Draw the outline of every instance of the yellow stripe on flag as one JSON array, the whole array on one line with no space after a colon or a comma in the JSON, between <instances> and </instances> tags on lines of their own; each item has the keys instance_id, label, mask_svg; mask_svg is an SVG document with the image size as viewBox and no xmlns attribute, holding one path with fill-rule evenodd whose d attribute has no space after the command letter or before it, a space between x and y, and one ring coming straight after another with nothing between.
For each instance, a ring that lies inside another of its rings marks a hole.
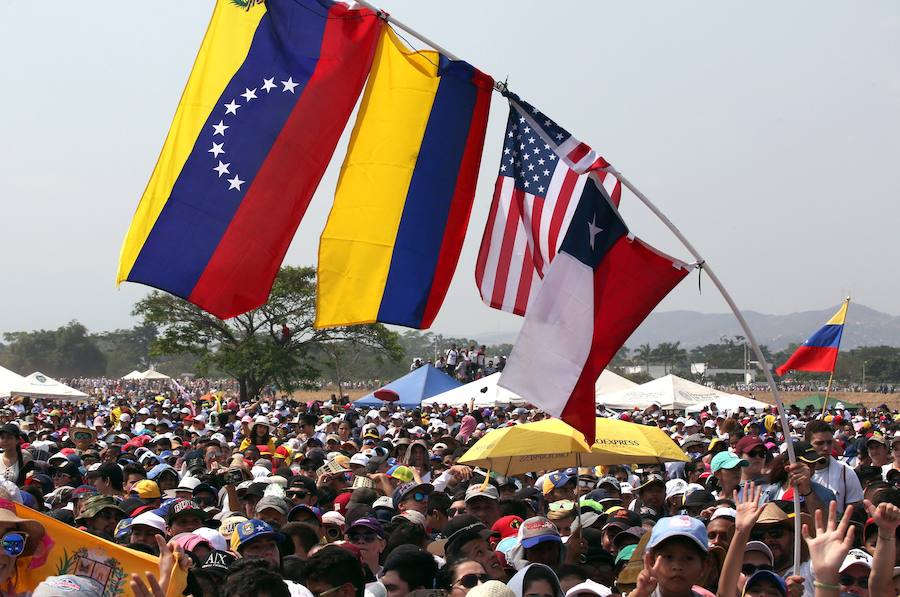
<instances>
[{"instance_id":1,"label":"yellow stripe on flag","mask_svg":"<svg viewBox=\"0 0 900 597\"><path fill-rule=\"evenodd\" d=\"M372 71L366 88L338 183L334 203L320 240L319 253L316 327L376 322L392 258L396 237L417 158L439 83L437 72L439 54L430 51L414 52L408 49L390 29L386 28L377 48Z\"/></svg>"},{"instance_id":2,"label":"yellow stripe on flag","mask_svg":"<svg viewBox=\"0 0 900 597\"><path fill-rule=\"evenodd\" d=\"M229 0L217 0L213 14L157 163L136 211L122 246L116 283L126 280L142 248L167 200L203 126L215 104L234 74L246 58L254 35L265 10L265 5L254 3L249 10L237 6Z\"/></svg>"},{"instance_id":3,"label":"yellow stripe on flag","mask_svg":"<svg viewBox=\"0 0 900 597\"><path fill-rule=\"evenodd\" d=\"M14 504L16 514L21 518L36 521L44 527L44 536L33 556L17 558L14 588L16 593L31 593L40 582L49 576L69 574L92 578L104 586L104 596L134 596L128 584L133 572L144 578L148 571L159 577L159 558L118 545L70 526L20 504ZM181 595L186 585L186 573L176 566L169 584L167 596Z\"/></svg>"},{"instance_id":4,"label":"yellow stripe on flag","mask_svg":"<svg viewBox=\"0 0 900 597\"><path fill-rule=\"evenodd\" d=\"M844 301L841 306L839 310L825 325L844 325L846 317L848 308L848 302Z\"/></svg>"}]
</instances>

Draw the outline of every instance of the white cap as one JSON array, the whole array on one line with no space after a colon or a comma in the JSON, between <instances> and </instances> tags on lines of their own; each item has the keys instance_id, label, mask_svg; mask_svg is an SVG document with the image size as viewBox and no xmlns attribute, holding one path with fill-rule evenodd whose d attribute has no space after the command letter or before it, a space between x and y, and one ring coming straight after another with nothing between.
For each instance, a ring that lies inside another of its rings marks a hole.
<instances>
[{"instance_id":1,"label":"white cap","mask_svg":"<svg viewBox=\"0 0 900 597\"><path fill-rule=\"evenodd\" d=\"M774 565L774 556L769 547L764 543L760 541L751 541L746 544L744 551L745 553L753 551L764 554L767 558L770 565Z\"/></svg>"},{"instance_id":2,"label":"white cap","mask_svg":"<svg viewBox=\"0 0 900 597\"><path fill-rule=\"evenodd\" d=\"M384 507L393 509L393 504L391 496L381 496L374 501L373 506L372 504L373 509L381 507Z\"/></svg>"},{"instance_id":3,"label":"white cap","mask_svg":"<svg viewBox=\"0 0 900 597\"><path fill-rule=\"evenodd\" d=\"M675 421L676 425L678 423L685 423L685 418L683 417L677 417Z\"/></svg>"},{"instance_id":4,"label":"white cap","mask_svg":"<svg viewBox=\"0 0 900 597\"><path fill-rule=\"evenodd\" d=\"M214 550L227 551L229 547L225 539L219 530L206 527L200 527L191 532L201 537L207 541Z\"/></svg>"},{"instance_id":5,"label":"white cap","mask_svg":"<svg viewBox=\"0 0 900 597\"><path fill-rule=\"evenodd\" d=\"M685 427L697 426L699 425L697 421L692 418L690 418L685 421Z\"/></svg>"},{"instance_id":6,"label":"white cap","mask_svg":"<svg viewBox=\"0 0 900 597\"><path fill-rule=\"evenodd\" d=\"M706 428L714 428L717 426L716 425L715 421L711 419L707 419L703 426Z\"/></svg>"},{"instance_id":7,"label":"white cap","mask_svg":"<svg viewBox=\"0 0 900 597\"><path fill-rule=\"evenodd\" d=\"M844 572L852 566L857 564L861 564L871 571L872 565L872 556L863 550L861 549L851 549L848 553L840 567L839 572Z\"/></svg>"},{"instance_id":8,"label":"white cap","mask_svg":"<svg viewBox=\"0 0 900 597\"><path fill-rule=\"evenodd\" d=\"M612 591L605 586L589 579L572 587L566 592L565 597L572 597L576 595L597 595L601 597L607 597L612 595Z\"/></svg>"},{"instance_id":9,"label":"white cap","mask_svg":"<svg viewBox=\"0 0 900 597\"><path fill-rule=\"evenodd\" d=\"M166 530L166 524L163 518L156 514L148 511L140 514L133 519L130 526L142 525L151 527L164 533Z\"/></svg>"},{"instance_id":10,"label":"white cap","mask_svg":"<svg viewBox=\"0 0 900 597\"><path fill-rule=\"evenodd\" d=\"M182 479L179 483L177 487L178 490L188 490L193 491L197 486L201 484L201 480L197 477L191 477L189 476Z\"/></svg>"},{"instance_id":11,"label":"white cap","mask_svg":"<svg viewBox=\"0 0 900 597\"><path fill-rule=\"evenodd\" d=\"M718 507L713 513L710 520L723 517L735 519L736 517L736 510L732 508L726 507Z\"/></svg>"},{"instance_id":12,"label":"white cap","mask_svg":"<svg viewBox=\"0 0 900 597\"><path fill-rule=\"evenodd\" d=\"M666 493L665 498L669 499L675 496L685 494L688 486L687 482L682 479L673 479L665 482Z\"/></svg>"},{"instance_id":13,"label":"white cap","mask_svg":"<svg viewBox=\"0 0 900 597\"><path fill-rule=\"evenodd\" d=\"M364 454L360 453L356 453L350 458L349 463L359 465L366 466L369 461L369 457Z\"/></svg>"},{"instance_id":14,"label":"white cap","mask_svg":"<svg viewBox=\"0 0 900 597\"><path fill-rule=\"evenodd\" d=\"M133 419L129 413L124 413L120 415L119 420L122 422L129 422Z\"/></svg>"},{"instance_id":15,"label":"white cap","mask_svg":"<svg viewBox=\"0 0 900 597\"><path fill-rule=\"evenodd\" d=\"M339 513L334 511L327 511L322 516L322 524L330 524L337 525L341 527L345 526L345 520L343 516Z\"/></svg>"}]
</instances>

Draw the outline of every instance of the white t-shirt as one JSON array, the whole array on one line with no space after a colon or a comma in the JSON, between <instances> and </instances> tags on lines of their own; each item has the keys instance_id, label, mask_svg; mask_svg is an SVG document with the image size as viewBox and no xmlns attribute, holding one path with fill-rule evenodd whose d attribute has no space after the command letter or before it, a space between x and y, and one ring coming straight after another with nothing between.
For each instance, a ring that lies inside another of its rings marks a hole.
<instances>
[{"instance_id":1,"label":"white t-shirt","mask_svg":"<svg viewBox=\"0 0 900 597\"><path fill-rule=\"evenodd\" d=\"M446 361L449 366L456 366L458 357L458 352L453 349L448 349L446 356L447 356Z\"/></svg>"},{"instance_id":2,"label":"white t-shirt","mask_svg":"<svg viewBox=\"0 0 900 597\"><path fill-rule=\"evenodd\" d=\"M812 480L828 488L835 494L839 512L843 511L847 505L856 502L861 502L864 498L862 487L855 472L851 467L832 458L829 458L828 465L825 469L817 469L813 471Z\"/></svg>"}]
</instances>

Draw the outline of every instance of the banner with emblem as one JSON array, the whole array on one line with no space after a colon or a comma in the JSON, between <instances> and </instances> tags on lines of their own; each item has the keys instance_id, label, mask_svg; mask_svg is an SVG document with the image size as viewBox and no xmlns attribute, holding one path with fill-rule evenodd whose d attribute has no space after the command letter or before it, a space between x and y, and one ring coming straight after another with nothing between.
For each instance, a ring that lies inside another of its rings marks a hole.
<instances>
[{"instance_id":1,"label":"banner with emblem","mask_svg":"<svg viewBox=\"0 0 900 597\"><path fill-rule=\"evenodd\" d=\"M98 582L103 588L103 597L133 596L129 583L132 572L144 579L147 571L159 575L159 558L121 546L63 523L20 504L5 502L0 504L4 516L0 517L0 525L15 524L17 529L23 531L26 538L22 554L17 558L14 582L8 587L2 587L3 594L11 595L30 594L40 582L50 576L73 575L90 578ZM169 584L168 595L181 595L186 583L186 574L177 567Z\"/></svg>"}]
</instances>

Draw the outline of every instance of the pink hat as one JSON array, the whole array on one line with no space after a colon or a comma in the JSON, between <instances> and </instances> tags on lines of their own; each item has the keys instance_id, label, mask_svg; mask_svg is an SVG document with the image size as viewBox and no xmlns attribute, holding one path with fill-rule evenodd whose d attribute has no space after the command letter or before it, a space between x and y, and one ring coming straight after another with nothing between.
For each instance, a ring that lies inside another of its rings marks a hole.
<instances>
[{"instance_id":1,"label":"pink hat","mask_svg":"<svg viewBox=\"0 0 900 597\"><path fill-rule=\"evenodd\" d=\"M209 541L205 538L199 535L189 532L180 533L172 538L172 540L186 551L191 551L199 545L202 544L206 544L211 550L213 548Z\"/></svg>"}]
</instances>

